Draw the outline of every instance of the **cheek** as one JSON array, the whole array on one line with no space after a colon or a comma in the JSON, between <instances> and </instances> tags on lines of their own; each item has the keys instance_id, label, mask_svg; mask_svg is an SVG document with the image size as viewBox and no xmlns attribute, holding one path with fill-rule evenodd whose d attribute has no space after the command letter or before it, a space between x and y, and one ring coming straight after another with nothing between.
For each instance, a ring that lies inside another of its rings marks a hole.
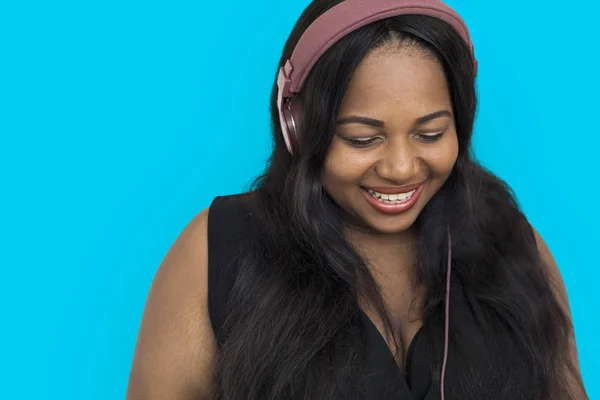
<instances>
[{"instance_id":1,"label":"cheek","mask_svg":"<svg viewBox=\"0 0 600 400\"><path fill-rule=\"evenodd\" d=\"M332 191L339 191L344 189L340 186L347 185L355 185L368 171L370 167L370 161L366 158L356 154L352 154L333 147L326 158L324 164L322 175L322 179L324 186Z\"/></svg>"},{"instance_id":2,"label":"cheek","mask_svg":"<svg viewBox=\"0 0 600 400\"><path fill-rule=\"evenodd\" d=\"M444 176L449 175L454 167L458 156L458 141L456 135L454 134L438 147L432 150L432 152L428 154L427 161L433 173Z\"/></svg>"}]
</instances>

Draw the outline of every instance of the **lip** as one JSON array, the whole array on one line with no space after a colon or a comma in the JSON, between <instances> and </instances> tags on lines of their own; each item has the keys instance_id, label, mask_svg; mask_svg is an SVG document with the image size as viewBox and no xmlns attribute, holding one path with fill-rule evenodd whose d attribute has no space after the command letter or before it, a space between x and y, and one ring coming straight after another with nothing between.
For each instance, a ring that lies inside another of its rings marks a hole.
<instances>
[{"instance_id":1,"label":"lip","mask_svg":"<svg viewBox=\"0 0 600 400\"><path fill-rule=\"evenodd\" d=\"M364 187L361 187L361 191L365 197L368 203L376 210L382 213L387 214L400 214L405 212L412 208L418 201L424 185L423 183L416 185L412 185L413 189L407 190L409 191L415 189L416 191L409 200L403 203L397 204L391 204L385 203L377 199L370 195ZM408 191L404 188L409 188L412 186L407 186L402 188L402 190ZM400 192L390 192L393 193L402 193ZM393 189L398 191L398 188ZM385 193L384 191L379 193Z\"/></svg>"},{"instance_id":2,"label":"lip","mask_svg":"<svg viewBox=\"0 0 600 400\"><path fill-rule=\"evenodd\" d=\"M384 194L396 194L409 192L415 189L416 189L424 184L424 182L400 187L376 187L364 186L364 187L376 192L378 192Z\"/></svg>"}]
</instances>

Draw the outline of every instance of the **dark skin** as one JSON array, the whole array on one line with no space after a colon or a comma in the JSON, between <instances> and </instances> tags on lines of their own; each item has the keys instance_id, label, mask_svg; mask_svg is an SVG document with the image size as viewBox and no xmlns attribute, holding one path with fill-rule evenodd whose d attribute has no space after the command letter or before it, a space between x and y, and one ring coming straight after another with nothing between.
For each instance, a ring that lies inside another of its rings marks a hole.
<instances>
[{"instance_id":1,"label":"dark skin","mask_svg":"<svg viewBox=\"0 0 600 400\"><path fill-rule=\"evenodd\" d=\"M457 138L452 115L443 115L420 124L416 121L439 110L452 110L448 88L441 67L432 57L416 50L391 45L374 51L367 56L354 75L340 110L339 120L354 114L380 121L382 126L375 127L362 123L339 124L329 151L322 176L325 189L347 213L347 238L364 257L381 287L383 296L393 320L399 328L406 347L422 324L419 307L422 291L411 282L414 253L414 240L410 228L421 210L448 178L458 154ZM207 223L209 209L205 209L195 217L179 236L160 265L150 289L139 333L129 381L127 400L170 400L211 399L211 374L216 347L207 307L208 284ZM399 186L425 181L423 192L415 207L403 214L392 216L379 214L365 201L360 189L360 185ZM558 268L546 244L536 231L539 251L548 268L557 296L569 316L570 312L565 288ZM383 333L381 322L365 301L363 308ZM374 139L368 147L353 146L347 139ZM578 366L575 341L572 337L571 357ZM424 136L438 135L444 133L435 141L423 140ZM577 390L573 383L576 398L586 399L585 395ZM391 351L396 350L388 339Z\"/></svg>"},{"instance_id":2,"label":"dark skin","mask_svg":"<svg viewBox=\"0 0 600 400\"><path fill-rule=\"evenodd\" d=\"M363 60L353 75L339 112L337 129L326 159L322 175L323 185L328 193L346 212L348 238L366 259L381 290L393 323L401 333L404 351L398 353L397 362L403 366L402 356L422 324L419 305L422 298L422 289L415 286L411 278L414 254L414 241L411 228L422 209L448 179L458 156L458 140L453 116L451 97L443 70L434 58L420 50L390 44L369 53ZM415 206L407 211L392 215L382 213L373 208L365 198L361 187L398 187L424 182L424 187ZM366 302L363 307L380 331L384 333L383 324ZM390 337L386 337L391 350L396 350Z\"/></svg>"},{"instance_id":3,"label":"dark skin","mask_svg":"<svg viewBox=\"0 0 600 400\"><path fill-rule=\"evenodd\" d=\"M194 399L207 400L211 399L211 374L214 354L216 350L215 339L210 322L207 305L208 287L207 231L208 209L205 209L196 216L182 232L170 249L160 266L152 283L146 304L136 346L127 393L127 400L183 400Z\"/></svg>"}]
</instances>

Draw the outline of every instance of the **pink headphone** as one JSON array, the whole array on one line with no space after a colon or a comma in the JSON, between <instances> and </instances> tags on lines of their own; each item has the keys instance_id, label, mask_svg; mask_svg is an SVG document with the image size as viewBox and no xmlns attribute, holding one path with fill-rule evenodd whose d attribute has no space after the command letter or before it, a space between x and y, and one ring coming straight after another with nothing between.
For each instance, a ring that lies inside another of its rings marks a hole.
<instances>
[{"instance_id":1,"label":"pink headphone","mask_svg":"<svg viewBox=\"0 0 600 400\"><path fill-rule=\"evenodd\" d=\"M321 56L335 43L348 34L370 23L394 16L409 14L420 14L437 18L450 24L470 47L475 77L477 74L478 66L469 32L462 18L451 8L440 0L345 0L327 11L314 21L304 33L297 44L290 59L280 68L277 79L278 91L277 103L282 132L288 151L293 155L294 146L300 134L300 118L301 104L294 95L300 93L304 82L312 68ZM441 399L444 400L444 382L448 353L449 331L449 313L451 262L451 236L448 230L448 244L445 307L445 338L441 377Z\"/></svg>"},{"instance_id":2,"label":"pink headphone","mask_svg":"<svg viewBox=\"0 0 600 400\"><path fill-rule=\"evenodd\" d=\"M301 109L300 103L294 95L300 93L305 80L313 66L326 51L339 40L348 34L370 23L394 16L409 14L419 14L431 16L447 22L455 29L470 47L474 66L474 73L477 74L477 61L474 55L474 50L467 27L461 17L451 8L440 0L345 0L327 11L314 21L302 35L291 56L280 69L277 77L278 93L277 102L282 132L288 151L293 154L294 146L300 134L300 121L299 117Z\"/></svg>"}]
</instances>

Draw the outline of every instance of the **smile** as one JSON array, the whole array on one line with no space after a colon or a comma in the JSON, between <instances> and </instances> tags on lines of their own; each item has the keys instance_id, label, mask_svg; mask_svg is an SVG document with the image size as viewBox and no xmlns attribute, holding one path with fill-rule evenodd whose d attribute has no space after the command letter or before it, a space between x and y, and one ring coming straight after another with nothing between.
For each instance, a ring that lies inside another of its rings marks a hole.
<instances>
[{"instance_id":1,"label":"smile","mask_svg":"<svg viewBox=\"0 0 600 400\"><path fill-rule=\"evenodd\" d=\"M408 192L402 193L390 194L380 193L367 188L365 188L370 195L383 202L391 204L396 204L401 203L407 201L412 198L412 197L416 192L416 188Z\"/></svg>"},{"instance_id":2,"label":"smile","mask_svg":"<svg viewBox=\"0 0 600 400\"><path fill-rule=\"evenodd\" d=\"M423 188L424 184L422 183L417 186L407 187L405 189L412 189L408 191L393 193L384 193L365 187L361 187L361 191L370 205L378 212L386 214L399 214L407 211L413 207L417 203ZM388 192L391 190L379 189Z\"/></svg>"}]
</instances>

